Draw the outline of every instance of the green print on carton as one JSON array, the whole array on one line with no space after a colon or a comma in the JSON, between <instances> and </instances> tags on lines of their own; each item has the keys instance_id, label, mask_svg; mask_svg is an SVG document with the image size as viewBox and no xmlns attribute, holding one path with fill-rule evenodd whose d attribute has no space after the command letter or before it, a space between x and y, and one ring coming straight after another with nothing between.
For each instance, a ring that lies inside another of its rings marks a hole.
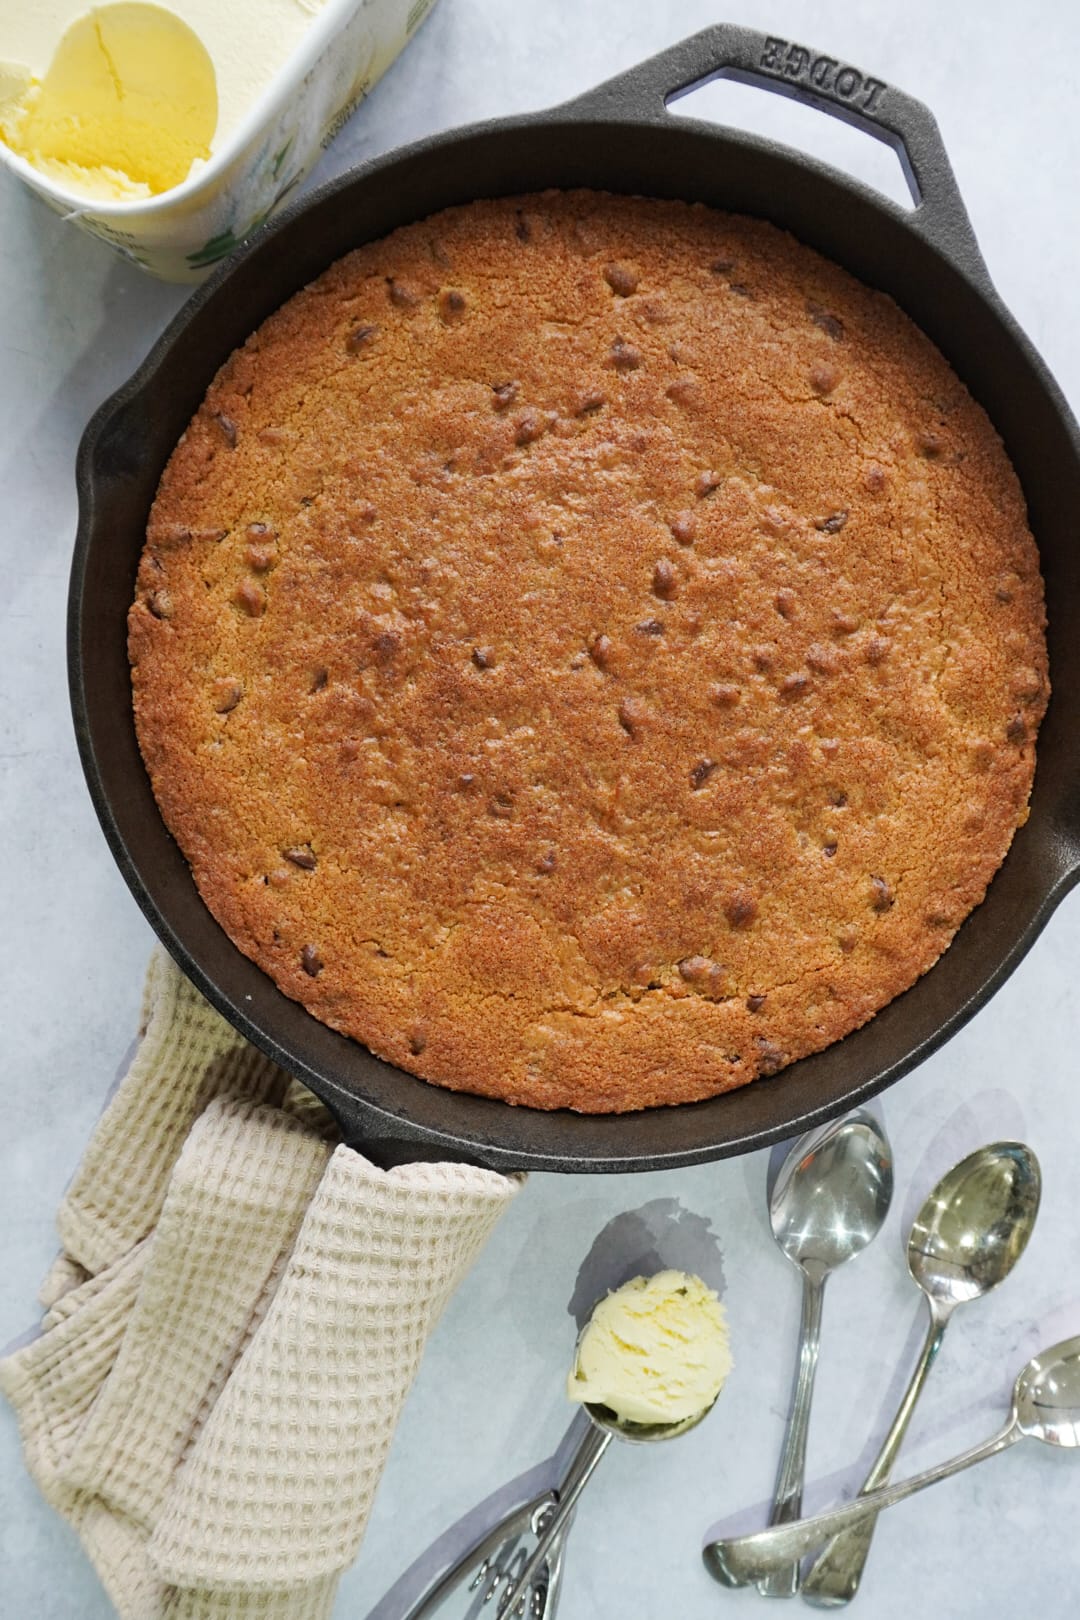
<instances>
[{"instance_id":1,"label":"green print on carton","mask_svg":"<svg viewBox=\"0 0 1080 1620\"><path fill-rule=\"evenodd\" d=\"M207 240L200 248L186 255L186 261L192 269L206 268L227 256L260 227L281 203L292 189L300 183L302 175L298 172L290 178L264 210L256 216L238 233L231 226ZM291 138L276 156L273 171L276 177L279 166L292 144Z\"/></svg>"}]
</instances>

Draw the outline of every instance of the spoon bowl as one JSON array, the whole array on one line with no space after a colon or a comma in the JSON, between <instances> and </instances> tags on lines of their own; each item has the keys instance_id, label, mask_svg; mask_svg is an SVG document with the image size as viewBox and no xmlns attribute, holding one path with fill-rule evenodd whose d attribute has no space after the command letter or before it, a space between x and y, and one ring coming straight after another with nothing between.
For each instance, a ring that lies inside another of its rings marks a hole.
<instances>
[{"instance_id":1,"label":"spoon bowl","mask_svg":"<svg viewBox=\"0 0 1080 1620\"><path fill-rule=\"evenodd\" d=\"M860 1253L878 1233L888 1211L893 1189L892 1157L887 1143L873 1119L861 1112L804 1136L783 1162L769 1201L770 1222L777 1244L790 1262L821 1277Z\"/></svg>"},{"instance_id":2,"label":"spoon bowl","mask_svg":"<svg viewBox=\"0 0 1080 1620\"><path fill-rule=\"evenodd\" d=\"M1062 1342L1033 1357L1018 1376L1014 1390L1013 1403L1014 1421L1024 1435L1058 1447L1073 1448L1080 1446L1080 1335Z\"/></svg>"},{"instance_id":3,"label":"spoon bowl","mask_svg":"<svg viewBox=\"0 0 1080 1620\"><path fill-rule=\"evenodd\" d=\"M1023 1143L999 1142L977 1149L946 1174L925 1201L912 1226L907 1248L907 1261L912 1277L934 1307L947 1309L982 1296L1005 1279L1023 1254L1034 1227L1041 1197L1041 1175L1036 1157Z\"/></svg>"}]
</instances>

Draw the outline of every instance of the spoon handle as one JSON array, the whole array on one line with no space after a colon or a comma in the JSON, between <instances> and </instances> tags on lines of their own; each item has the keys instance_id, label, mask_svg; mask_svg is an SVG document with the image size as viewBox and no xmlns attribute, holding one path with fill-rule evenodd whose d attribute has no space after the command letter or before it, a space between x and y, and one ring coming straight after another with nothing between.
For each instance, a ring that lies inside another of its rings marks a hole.
<instances>
[{"instance_id":1,"label":"spoon handle","mask_svg":"<svg viewBox=\"0 0 1080 1620\"><path fill-rule=\"evenodd\" d=\"M857 1592L876 1525L876 1515L868 1513L848 1529L835 1536L821 1552L803 1582L802 1595L810 1603L820 1607L840 1607L851 1601ZM882 1447L858 1495L863 1496L887 1482L925 1381L941 1347L948 1319L937 1315L931 1305L931 1319L919 1359Z\"/></svg>"},{"instance_id":2,"label":"spoon handle","mask_svg":"<svg viewBox=\"0 0 1080 1620\"><path fill-rule=\"evenodd\" d=\"M736 1587L760 1581L776 1569L785 1568L833 1535L853 1525L868 1514L874 1515L936 1482L995 1455L1020 1439L1023 1432L1013 1415L1008 1424L991 1439L905 1481L870 1492L843 1506L807 1519L780 1525L753 1534L707 1543L703 1555L708 1570L723 1586Z\"/></svg>"},{"instance_id":3,"label":"spoon handle","mask_svg":"<svg viewBox=\"0 0 1080 1620\"><path fill-rule=\"evenodd\" d=\"M801 1508L810 1406L818 1358L825 1277L804 1271L801 1326L798 1360L784 1447L778 1472L770 1521L771 1526L783 1525L798 1519ZM757 1585L764 1596L791 1597L799 1591L800 1569L797 1558L785 1566L777 1562Z\"/></svg>"}]
</instances>

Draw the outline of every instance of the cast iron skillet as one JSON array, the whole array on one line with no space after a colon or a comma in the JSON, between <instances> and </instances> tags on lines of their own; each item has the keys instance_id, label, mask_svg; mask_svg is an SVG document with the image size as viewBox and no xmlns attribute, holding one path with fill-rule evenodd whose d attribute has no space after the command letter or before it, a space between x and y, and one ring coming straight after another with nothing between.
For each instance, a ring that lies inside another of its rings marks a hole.
<instances>
[{"instance_id":1,"label":"cast iron skillet","mask_svg":"<svg viewBox=\"0 0 1080 1620\"><path fill-rule=\"evenodd\" d=\"M1063 397L990 283L934 121L922 104L826 55L740 28L717 25L565 105L433 137L357 169L259 233L183 308L131 381L99 409L86 430L78 458L79 522L69 600L69 674L75 725L88 785L111 849L139 904L168 949L215 1006L248 1038L310 1086L334 1111L347 1137L381 1162L440 1156L504 1168L610 1172L673 1166L744 1152L834 1117L895 1081L955 1032L1005 980L1080 872L1080 755L1072 719L1080 710L1080 579L1075 534L1080 505L1080 438ZM857 1033L767 1080L711 1101L611 1118L544 1113L428 1086L318 1023L233 946L205 908L155 806L133 729L125 624L149 507L164 464L220 363L266 316L346 250L453 203L552 186L579 186L694 200L771 219L896 300L933 339L992 417L1023 482L1048 590L1053 701L1040 735L1032 812L986 896L933 970ZM668 114L667 101L719 75L784 92L853 123L892 146L904 162L915 206L908 212L826 167L763 140Z\"/></svg>"}]
</instances>

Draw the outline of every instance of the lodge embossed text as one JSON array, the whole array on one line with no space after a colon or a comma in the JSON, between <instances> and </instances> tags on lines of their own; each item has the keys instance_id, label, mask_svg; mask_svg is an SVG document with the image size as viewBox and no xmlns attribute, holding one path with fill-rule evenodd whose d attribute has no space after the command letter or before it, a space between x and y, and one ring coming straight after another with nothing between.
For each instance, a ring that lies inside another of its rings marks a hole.
<instances>
[{"instance_id":1,"label":"lodge embossed text","mask_svg":"<svg viewBox=\"0 0 1080 1620\"><path fill-rule=\"evenodd\" d=\"M852 66L824 54L816 54L803 46L772 35L765 39L758 66L771 76L805 84L836 101L867 113L874 113L879 98L886 87L884 82L864 74Z\"/></svg>"}]
</instances>

